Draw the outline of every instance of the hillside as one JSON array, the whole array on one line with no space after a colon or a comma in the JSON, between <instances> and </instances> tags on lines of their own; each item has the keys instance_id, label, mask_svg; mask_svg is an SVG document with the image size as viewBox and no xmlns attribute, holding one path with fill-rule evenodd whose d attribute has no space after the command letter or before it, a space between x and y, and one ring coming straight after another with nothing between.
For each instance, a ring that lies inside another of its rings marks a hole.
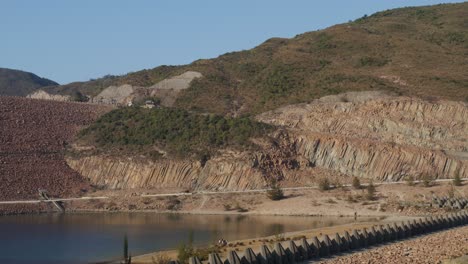
<instances>
[{"instance_id":1,"label":"hillside","mask_svg":"<svg viewBox=\"0 0 468 264\"><path fill-rule=\"evenodd\" d=\"M16 70L4 68L0 68L0 95L15 96L25 96L32 92L41 87L55 85L59 84L55 82L38 76L32 73Z\"/></svg>"},{"instance_id":2,"label":"hillside","mask_svg":"<svg viewBox=\"0 0 468 264\"><path fill-rule=\"evenodd\" d=\"M188 89L179 94L174 105L186 109L225 114L255 114L293 103L308 102L319 97L351 91L374 90L386 90L402 95L430 98L435 97L452 100L468 100L468 66L466 62L468 51L468 3L403 8L384 11L349 22L318 31L304 33L290 39L280 38L273 38L250 50L228 53L213 59L199 60L185 66L161 66L153 69L140 71L121 76L109 76L88 82L76 83L60 86L49 87L45 90L51 93L70 94L77 91L90 96L95 96L108 86L125 84L148 87L164 79L190 71L199 72L204 76L193 81Z\"/></svg>"}]
</instances>

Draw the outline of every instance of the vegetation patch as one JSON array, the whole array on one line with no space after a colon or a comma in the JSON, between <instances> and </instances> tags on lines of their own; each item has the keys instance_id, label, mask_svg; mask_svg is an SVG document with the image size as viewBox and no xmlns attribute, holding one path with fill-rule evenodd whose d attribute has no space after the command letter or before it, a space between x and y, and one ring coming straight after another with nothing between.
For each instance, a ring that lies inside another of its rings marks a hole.
<instances>
[{"instance_id":1,"label":"vegetation patch","mask_svg":"<svg viewBox=\"0 0 468 264\"><path fill-rule=\"evenodd\" d=\"M376 67L380 67L385 65L389 62L388 60L384 58L380 58L368 56L363 56L365 57L360 58L359 63L358 65L361 67L371 66Z\"/></svg>"},{"instance_id":2,"label":"vegetation patch","mask_svg":"<svg viewBox=\"0 0 468 264\"><path fill-rule=\"evenodd\" d=\"M181 157L185 157L191 154L198 154L203 156L210 155L219 148L231 147L245 149L253 146L248 138L262 136L273 128L269 125L253 121L247 117L237 118L228 118L217 115L204 115L192 113L185 110L172 108L150 109L145 109L137 107L128 107L112 111L104 115L91 126L80 132L79 137L84 140L104 148L136 146L155 146L171 154Z\"/></svg>"}]
</instances>

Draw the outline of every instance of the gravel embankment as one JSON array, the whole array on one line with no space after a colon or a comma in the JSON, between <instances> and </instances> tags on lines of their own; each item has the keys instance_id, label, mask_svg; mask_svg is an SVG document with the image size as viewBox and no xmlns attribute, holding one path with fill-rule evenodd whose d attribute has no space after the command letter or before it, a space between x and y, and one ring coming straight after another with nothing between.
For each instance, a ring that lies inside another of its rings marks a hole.
<instances>
[{"instance_id":1,"label":"gravel embankment","mask_svg":"<svg viewBox=\"0 0 468 264\"><path fill-rule=\"evenodd\" d=\"M337 257L324 261L319 263L347 263L387 263L391 264L412 263L442 263L446 260L462 256L468 254L468 226L436 233L413 239L399 242L356 253Z\"/></svg>"},{"instance_id":2,"label":"gravel embankment","mask_svg":"<svg viewBox=\"0 0 468 264\"><path fill-rule=\"evenodd\" d=\"M38 199L38 188L47 190L51 197L60 197L78 194L80 190L88 188L88 183L77 173L67 166L63 156L66 146L80 128L89 124L110 108L96 105L27 99L18 97L0 97L0 200L17 200ZM6 206L0 206L0 214L12 212L22 213L42 208L37 205L28 206L24 205Z\"/></svg>"}]
</instances>

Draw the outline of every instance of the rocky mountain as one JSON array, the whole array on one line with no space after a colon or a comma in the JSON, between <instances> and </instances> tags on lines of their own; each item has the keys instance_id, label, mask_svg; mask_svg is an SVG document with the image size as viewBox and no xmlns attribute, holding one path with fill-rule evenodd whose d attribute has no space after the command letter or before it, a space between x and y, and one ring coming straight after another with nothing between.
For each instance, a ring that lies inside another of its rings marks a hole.
<instances>
[{"instance_id":1,"label":"rocky mountain","mask_svg":"<svg viewBox=\"0 0 468 264\"><path fill-rule=\"evenodd\" d=\"M32 73L23 71L4 68L0 68L0 95L17 96L25 96L35 91L39 88L47 86L57 85L59 84L46 78L42 78Z\"/></svg>"},{"instance_id":2,"label":"rocky mountain","mask_svg":"<svg viewBox=\"0 0 468 264\"><path fill-rule=\"evenodd\" d=\"M459 3L420 7L402 8L384 11L346 23L333 26L326 29L298 35L291 39L281 38L273 38L250 50L228 53L213 59L198 60L188 65L178 66L164 66L132 73L122 76L110 76L90 81L46 88L45 91L52 94L71 94L78 91L93 98L110 86L119 87L126 84L126 90L154 88L165 80L179 76L187 72L197 72L197 78L192 80L187 88L170 95L171 105L191 110L232 115L255 114L293 103L309 102L320 97L352 91L384 90L407 96L415 96L424 98L437 97L450 100L468 101L468 66L466 59L468 48L468 3ZM167 89L161 93L153 93L165 101ZM171 86L166 88L177 90Z\"/></svg>"}]
</instances>

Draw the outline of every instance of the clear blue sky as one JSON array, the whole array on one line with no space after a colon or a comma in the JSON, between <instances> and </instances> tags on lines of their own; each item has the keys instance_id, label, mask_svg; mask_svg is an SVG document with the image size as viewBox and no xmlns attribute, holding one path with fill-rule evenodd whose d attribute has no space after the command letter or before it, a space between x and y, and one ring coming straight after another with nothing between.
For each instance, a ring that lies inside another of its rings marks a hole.
<instances>
[{"instance_id":1,"label":"clear blue sky","mask_svg":"<svg viewBox=\"0 0 468 264\"><path fill-rule=\"evenodd\" d=\"M227 52L251 48L272 37L292 37L300 33L323 28L379 11L396 7L426 5L464 1L424 0L330 0L325 1L305 0L234 0L230 1L214 0L185 0L168 0L164 1L152 0L125 1L121 0L1 0L0 9L0 67L19 69L32 72L60 83L87 80L109 74L122 74L165 64L170 65L186 64L200 58L211 58Z\"/></svg>"}]
</instances>

